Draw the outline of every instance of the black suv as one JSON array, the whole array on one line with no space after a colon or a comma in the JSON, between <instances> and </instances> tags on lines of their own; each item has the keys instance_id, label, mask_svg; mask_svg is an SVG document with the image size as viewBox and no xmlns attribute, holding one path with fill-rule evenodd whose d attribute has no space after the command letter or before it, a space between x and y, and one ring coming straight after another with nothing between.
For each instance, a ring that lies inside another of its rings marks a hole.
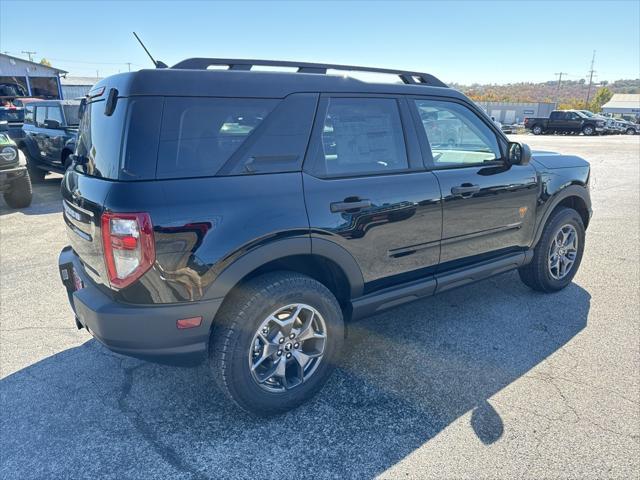
<instances>
[{"instance_id":1,"label":"black suv","mask_svg":"<svg viewBox=\"0 0 640 480\"><path fill-rule=\"evenodd\" d=\"M27 164L32 182L41 182L48 172L64 173L70 164L70 156L75 149L79 118L80 100L48 100L28 103L24 108L23 138L15 141L27 158Z\"/></svg>"},{"instance_id":2,"label":"black suv","mask_svg":"<svg viewBox=\"0 0 640 480\"><path fill-rule=\"evenodd\" d=\"M527 145L510 142L488 116L471 101L429 74L320 64L239 60L189 59L169 68L114 75L98 83L88 96L82 116L77 150L62 182L63 212L71 245L62 250L58 264L79 329L83 327L114 352L152 358L206 353L219 387L243 409L264 415L290 410L319 390L338 362L345 334L344 322L517 268L523 281L534 289L550 293L568 286L580 265L591 212L588 163L578 157L544 153L532 157ZM340 75L330 75L330 70L359 70L396 75L404 84L369 83ZM251 71L254 65L294 67L294 72ZM225 72L207 67L227 65Z\"/></svg>"}]
</instances>

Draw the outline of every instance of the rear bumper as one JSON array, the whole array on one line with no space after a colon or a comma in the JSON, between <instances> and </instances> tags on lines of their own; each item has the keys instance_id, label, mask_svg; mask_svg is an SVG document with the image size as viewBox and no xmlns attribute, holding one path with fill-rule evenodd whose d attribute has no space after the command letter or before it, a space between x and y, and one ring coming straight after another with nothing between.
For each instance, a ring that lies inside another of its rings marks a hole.
<instances>
[{"instance_id":1,"label":"rear bumper","mask_svg":"<svg viewBox=\"0 0 640 480\"><path fill-rule=\"evenodd\" d=\"M114 352L150 360L167 361L189 359L202 359L207 350L212 321L222 302L222 299L180 304L134 305L118 303L94 284L86 274L75 252L68 246L60 252L59 267L62 281L67 291L70 305L76 315L76 323L79 328L86 328L91 335ZM177 329L176 320L200 316L204 319L199 327L187 329ZM72 267L85 286L79 290L75 290Z\"/></svg>"}]
</instances>

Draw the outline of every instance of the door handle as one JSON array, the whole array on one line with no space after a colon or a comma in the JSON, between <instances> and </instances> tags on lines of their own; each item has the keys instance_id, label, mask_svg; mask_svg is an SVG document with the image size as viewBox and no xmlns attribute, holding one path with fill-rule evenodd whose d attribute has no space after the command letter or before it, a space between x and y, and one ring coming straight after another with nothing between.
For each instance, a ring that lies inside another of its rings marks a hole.
<instances>
[{"instance_id":1,"label":"door handle","mask_svg":"<svg viewBox=\"0 0 640 480\"><path fill-rule=\"evenodd\" d=\"M365 199L361 199L357 197L350 197L341 202L334 202L330 204L330 209L332 213L347 211L355 211L370 207L372 206L371 200Z\"/></svg>"},{"instance_id":2,"label":"door handle","mask_svg":"<svg viewBox=\"0 0 640 480\"><path fill-rule=\"evenodd\" d=\"M476 193L480 191L479 185L474 185L466 183L459 186L451 187L451 193L458 196L467 197L471 196Z\"/></svg>"}]
</instances>

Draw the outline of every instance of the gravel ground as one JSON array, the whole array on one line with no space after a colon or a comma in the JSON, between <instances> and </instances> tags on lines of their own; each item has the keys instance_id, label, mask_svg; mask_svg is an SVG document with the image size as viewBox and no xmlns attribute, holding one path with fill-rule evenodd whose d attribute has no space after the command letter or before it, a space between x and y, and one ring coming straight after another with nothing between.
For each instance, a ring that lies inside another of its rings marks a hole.
<instances>
[{"instance_id":1,"label":"gravel ground","mask_svg":"<svg viewBox=\"0 0 640 480\"><path fill-rule=\"evenodd\" d=\"M344 363L320 394L304 407L272 420L256 420L228 405L212 384L206 367L185 368L162 366L116 355L103 348L84 331L77 330L57 273L57 254L66 242L60 211L59 176L36 186L33 207L15 212L0 204L0 347L1 477L9 479L50 478L358 478L636 478L640 477L639 192L640 137L525 137L519 137L534 148L582 155L594 166L592 192L595 215L588 231L583 264L573 284L559 294L545 295L530 291L511 273L384 313L358 323L349 338Z\"/></svg>"}]
</instances>

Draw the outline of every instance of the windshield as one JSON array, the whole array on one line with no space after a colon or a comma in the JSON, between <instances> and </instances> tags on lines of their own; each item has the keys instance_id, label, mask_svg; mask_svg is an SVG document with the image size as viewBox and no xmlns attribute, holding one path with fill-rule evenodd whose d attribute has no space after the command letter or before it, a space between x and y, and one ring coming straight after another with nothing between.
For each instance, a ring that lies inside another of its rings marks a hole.
<instances>
[{"instance_id":1,"label":"windshield","mask_svg":"<svg viewBox=\"0 0 640 480\"><path fill-rule=\"evenodd\" d=\"M596 115L589 111L587 111L582 110L577 112L580 114L582 114L582 116L588 117L592 117Z\"/></svg>"},{"instance_id":2,"label":"windshield","mask_svg":"<svg viewBox=\"0 0 640 480\"><path fill-rule=\"evenodd\" d=\"M64 112L67 125L71 125L75 126L79 124L79 113L80 105L63 105Z\"/></svg>"}]
</instances>

